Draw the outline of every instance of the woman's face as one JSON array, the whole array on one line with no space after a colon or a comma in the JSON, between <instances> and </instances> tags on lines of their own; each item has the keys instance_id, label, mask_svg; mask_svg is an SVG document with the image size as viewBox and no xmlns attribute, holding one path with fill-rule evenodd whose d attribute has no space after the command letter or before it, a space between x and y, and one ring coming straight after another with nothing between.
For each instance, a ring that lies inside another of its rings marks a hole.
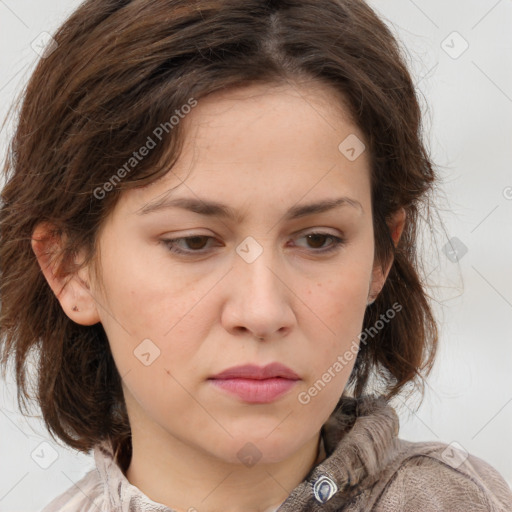
<instances>
[{"instance_id":1,"label":"woman's face","mask_svg":"<svg viewBox=\"0 0 512 512\"><path fill-rule=\"evenodd\" d=\"M342 113L337 96L319 84L304 88L256 86L204 97L185 118L187 137L182 156L169 174L146 188L126 191L102 230L99 241L104 293L91 285L91 301L108 337L115 362L121 376L133 432L169 436L190 447L227 462L240 463L246 451L267 463L282 460L314 437L333 410L345 386L355 360L343 357L348 350L355 354L370 291L378 292L384 281L375 278L371 289L374 250L368 153L360 146L363 135ZM277 361L297 374L297 380L249 381L227 380L224 388L210 378L227 369L241 365L264 366ZM330 202L335 206L306 209L308 205Z\"/></svg>"}]
</instances>

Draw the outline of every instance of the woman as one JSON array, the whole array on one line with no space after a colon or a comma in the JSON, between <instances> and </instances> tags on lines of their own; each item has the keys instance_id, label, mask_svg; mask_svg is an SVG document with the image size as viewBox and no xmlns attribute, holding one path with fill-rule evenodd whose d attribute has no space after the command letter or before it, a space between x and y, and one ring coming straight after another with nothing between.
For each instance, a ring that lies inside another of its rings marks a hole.
<instances>
[{"instance_id":1,"label":"woman","mask_svg":"<svg viewBox=\"0 0 512 512\"><path fill-rule=\"evenodd\" d=\"M438 331L419 272L416 251L417 214L433 192L437 177L421 140L421 116L412 81L394 37L370 8L362 1L169 1L88 1L63 26L29 82L7 165L1 217L2 362L15 358L21 400L29 394L24 380L29 350L37 345L40 357L36 398L50 433L80 451L94 450L96 468L44 508L44 512L90 510L225 511L376 510L510 510L512 495L501 475L485 461L443 443L413 443L398 439L398 417L388 402L411 384L419 387L433 365Z\"/></svg>"}]
</instances>

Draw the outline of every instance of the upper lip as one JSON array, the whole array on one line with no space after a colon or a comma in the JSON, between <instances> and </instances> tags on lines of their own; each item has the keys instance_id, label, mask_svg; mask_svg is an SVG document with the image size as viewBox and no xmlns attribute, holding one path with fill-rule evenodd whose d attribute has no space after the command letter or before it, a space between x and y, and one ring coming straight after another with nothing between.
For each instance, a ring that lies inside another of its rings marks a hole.
<instances>
[{"instance_id":1,"label":"upper lip","mask_svg":"<svg viewBox=\"0 0 512 512\"><path fill-rule=\"evenodd\" d=\"M242 378L259 380L278 377L294 380L299 380L300 378L294 371L282 364L275 362L262 367L252 364L233 367L227 369L209 378L212 379L219 379Z\"/></svg>"}]
</instances>

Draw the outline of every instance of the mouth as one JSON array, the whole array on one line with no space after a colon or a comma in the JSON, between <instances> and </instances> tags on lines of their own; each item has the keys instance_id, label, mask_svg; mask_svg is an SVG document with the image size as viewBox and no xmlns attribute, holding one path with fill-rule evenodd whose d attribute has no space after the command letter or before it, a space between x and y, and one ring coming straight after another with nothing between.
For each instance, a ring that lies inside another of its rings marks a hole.
<instances>
[{"instance_id":1,"label":"mouth","mask_svg":"<svg viewBox=\"0 0 512 512\"><path fill-rule=\"evenodd\" d=\"M248 365L233 367L223 371L207 380L213 384L215 388L236 396L245 402L250 403L270 403L285 394L296 385L300 378L293 370L279 363L273 363L262 367L252 365Z\"/></svg>"}]
</instances>

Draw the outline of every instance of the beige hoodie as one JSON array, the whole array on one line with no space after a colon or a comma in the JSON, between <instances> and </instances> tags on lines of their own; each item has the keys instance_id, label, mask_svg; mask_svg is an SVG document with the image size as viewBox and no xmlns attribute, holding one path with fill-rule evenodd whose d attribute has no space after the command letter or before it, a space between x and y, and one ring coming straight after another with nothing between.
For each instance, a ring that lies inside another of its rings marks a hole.
<instances>
[{"instance_id":1,"label":"beige hoodie","mask_svg":"<svg viewBox=\"0 0 512 512\"><path fill-rule=\"evenodd\" d=\"M346 398L323 426L319 456L315 465L306 477L276 510L280 512L342 512L499 512L512 511L512 491L498 472L485 461L453 446L438 442L410 442L398 438L399 422L395 410L382 398L367 396L358 399ZM94 448L96 468L88 473L74 486L47 505L42 512L176 512L166 506L153 501L128 482L121 469L113 460L111 446L106 442Z\"/></svg>"}]
</instances>

